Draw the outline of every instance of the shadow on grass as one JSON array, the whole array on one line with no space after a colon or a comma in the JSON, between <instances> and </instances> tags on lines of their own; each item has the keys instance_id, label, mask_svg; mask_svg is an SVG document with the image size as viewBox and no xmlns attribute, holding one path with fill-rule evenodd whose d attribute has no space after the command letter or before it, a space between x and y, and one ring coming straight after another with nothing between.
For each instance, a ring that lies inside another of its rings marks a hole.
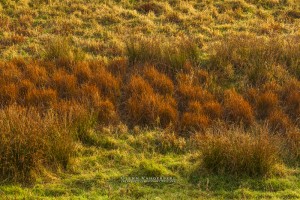
<instances>
[{"instance_id":1,"label":"shadow on grass","mask_svg":"<svg viewBox=\"0 0 300 200\"><path fill-rule=\"evenodd\" d=\"M219 194L230 193L232 194L241 190L247 190L251 192L265 193L280 192L299 189L300 185L300 172L298 168L297 170L293 170L289 172L285 175L279 176L281 175L272 175L265 177L257 177L241 176L218 174L214 174L199 170L193 170L188 179L189 183L190 183L196 186L201 190L213 192L215 194Z\"/></svg>"}]
</instances>

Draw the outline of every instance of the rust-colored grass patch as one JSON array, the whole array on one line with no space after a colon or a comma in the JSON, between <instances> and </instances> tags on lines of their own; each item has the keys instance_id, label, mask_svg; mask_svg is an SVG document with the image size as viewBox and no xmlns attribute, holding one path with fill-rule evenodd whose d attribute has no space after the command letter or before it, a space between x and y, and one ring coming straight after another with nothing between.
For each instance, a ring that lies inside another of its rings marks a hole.
<instances>
[{"instance_id":1,"label":"rust-colored grass patch","mask_svg":"<svg viewBox=\"0 0 300 200\"><path fill-rule=\"evenodd\" d=\"M274 133L285 133L289 130L288 129L292 127L291 125L292 125L290 120L288 116L281 110L278 109L271 113L269 117L268 116L267 120L270 130Z\"/></svg>"},{"instance_id":2,"label":"rust-colored grass patch","mask_svg":"<svg viewBox=\"0 0 300 200\"><path fill-rule=\"evenodd\" d=\"M189 102L192 101L198 101L202 103L204 103L213 100L214 97L213 96L211 93L199 86L196 86L188 84L180 84L178 87L177 92L179 105L179 109L180 111L184 111L187 107Z\"/></svg>"},{"instance_id":3,"label":"rust-colored grass patch","mask_svg":"<svg viewBox=\"0 0 300 200\"><path fill-rule=\"evenodd\" d=\"M275 93L271 92L266 92L264 93L259 95L258 99L257 100L256 110L260 119L264 119L272 113L279 105L279 101L278 97Z\"/></svg>"},{"instance_id":4,"label":"rust-colored grass patch","mask_svg":"<svg viewBox=\"0 0 300 200\"><path fill-rule=\"evenodd\" d=\"M25 101L26 105L31 106L44 106L49 108L51 106L55 103L57 102L58 98L57 92L55 90L51 89L35 89L35 88L33 89L28 91L27 96L26 94Z\"/></svg>"},{"instance_id":5,"label":"rust-colored grass patch","mask_svg":"<svg viewBox=\"0 0 300 200\"><path fill-rule=\"evenodd\" d=\"M99 89L102 95L109 99L110 101L115 102L117 101L120 95L120 80L119 80L115 77L103 67L100 67L95 73L93 77L92 83L96 85Z\"/></svg>"},{"instance_id":6,"label":"rust-colored grass patch","mask_svg":"<svg viewBox=\"0 0 300 200\"><path fill-rule=\"evenodd\" d=\"M180 122L180 131L185 135L189 135L189 133L194 132L202 132L208 127L209 123L209 119L206 115L198 113L187 112L183 114L183 115Z\"/></svg>"},{"instance_id":7,"label":"rust-colored grass patch","mask_svg":"<svg viewBox=\"0 0 300 200\"><path fill-rule=\"evenodd\" d=\"M178 113L177 115L176 103L175 99L169 96L163 96L156 93L154 91L150 84L144 80L141 76L133 76L130 81L126 88L126 92L127 98L125 108L126 113L126 117L128 118L131 125L135 124L145 126L160 126L165 127L171 124L176 124Z\"/></svg>"},{"instance_id":8,"label":"rust-colored grass patch","mask_svg":"<svg viewBox=\"0 0 300 200\"><path fill-rule=\"evenodd\" d=\"M108 100L103 101L97 102L96 107L96 111L97 115L98 123L102 125L116 125L119 121L119 116L113 103Z\"/></svg>"},{"instance_id":9,"label":"rust-colored grass patch","mask_svg":"<svg viewBox=\"0 0 300 200\"><path fill-rule=\"evenodd\" d=\"M224 115L226 120L233 123L238 123L242 122L246 125L251 125L254 121L254 113L252 108L250 104L240 95L235 91L233 90L228 90L225 92L224 107Z\"/></svg>"},{"instance_id":10,"label":"rust-colored grass patch","mask_svg":"<svg viewBox=\"0 0 300 200\"><path fill-rule=\"evenodd\" d=\"M86 83L90 81L92 77L92 72L90 68L88 63L84 62L80 62L79 64L78 62L74 68L74 74L76 77L79 84L81 84Z\"/></svg>"},{"instance_id":11,"label":"rust-colored grass patch","mask_svg":"<svg viewBox=\"0 0 300 200\"><path fill-rule=\"evenodd\" d=\"M76 93L77 87L77 81L76 77L72 74L70 74L62 70L58 70L53 74L52 81L53 88L57 90L58 96L63 99L70 99Z\"/></svg>"},{"instance_id":12,"label":"rust-colored grass patch","mask_svg":"<svg viewBox=\"0 0 300 200\"><path fill-rule=\"evenodd\" d=\"M172 81L169 77L164 74L161 73L152 66L153 67L149 66L151 67L147 67L144 71L144 74L145 78L154 89L157 93L158 92L163 95L168 95L166 94L172 95L174 91L174 85Z\"/></svg>"},{"instance_id":13,"label":"rust-colored grass patch","mask_svg":"<svg viewBox=\"0 0 300 200\"><path fill-rule=\"evenodd\" d=\"M18 89L16 85L12 84L5 84L7 85L2 85L0 88L0 107L4 107L9 105L13 103L17 100L18 94Z\"/></svg>"},{"instance_id":14,"label":"rust-colored grass patch","mask_svg":"<svg viewBox=\"0 0 300 200\"><path fill-rule=\"evenodd\" d=\"M209 115L209 118L213 120L216 119L220 119L222 117L223 113L223 109L221 105L221 104L216 101L211 101L204 103L203 107L204 111L204 112L208 117Z\"/></svg>"}]
</instances>

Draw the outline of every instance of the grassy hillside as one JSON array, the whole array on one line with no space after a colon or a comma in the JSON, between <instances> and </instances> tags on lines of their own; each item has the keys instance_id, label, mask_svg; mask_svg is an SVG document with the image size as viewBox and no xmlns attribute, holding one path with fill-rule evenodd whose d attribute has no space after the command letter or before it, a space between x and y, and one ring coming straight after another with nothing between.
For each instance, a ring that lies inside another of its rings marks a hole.
<instances>
[{"instance_id":1,"label":"grassy hillside","mask_svg":"<svg viewBox=\"0 0 300 200\"><path fill-rule=\"evenodd\" d=\"M42 0L22 1L0 0L0 197L7 199L223 199L254 199L259 198L282 199L300 199L300 31L300 5L298 1L276 0L257 1L245 0L203 1L94 1L46 1ZM161 176L165 182L155 182Z\"/></svg>"},{"instance_id":2,"label":"grassy hillside","mask_svg":"<svg viewBox=\"0 0 300 200\"><path fill-rule=\"evenodd\" d=\"M249 32L260 36L281 35L299 35L299 20L300 16L299 9L299 2L295 0L272 0L256 1L250 0L182 1L162 0L164 1L112 0L98 1L94 0L86 1L81 0L71 1L43 0L1 0L0 5L0 33L1 41L0 46L2 58L11 58L17 56L43 56L45 46L55 38L60 37L68 37L73 45L87 53L88 57L113 57L123 55L125 43L132 37L156 37L160 40L167 39L171 42L182 36L194 37L196 42L200 44L221 39L225 36L238 32Z\"/></svg>"}]
</instances>

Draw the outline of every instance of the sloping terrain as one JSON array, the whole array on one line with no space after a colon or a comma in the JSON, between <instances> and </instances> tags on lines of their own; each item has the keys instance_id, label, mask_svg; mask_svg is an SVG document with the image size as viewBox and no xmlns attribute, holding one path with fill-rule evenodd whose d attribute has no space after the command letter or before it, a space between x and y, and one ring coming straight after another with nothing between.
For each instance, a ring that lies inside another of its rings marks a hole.
<instances>
[{"instance_id":1,"label":"sloping terrain","mask_svg":"<svg viewBox=\"0 0 300 200\"><path fill-rule=\"evenodd\" d=\"M114 0L103 1L9 0L0 0L0 199L255 199L259 198L278 199L300 199L300 193L300 23L300 4L298 0L276 0L254 1L250 0L156 1Z\"/></svg>"},{"instance_id":2,"label":"sloping terrain","mask_svg":"<svg viewBox=\"0 0 300 200\"><path fill-rule=\"evenodd\" d=\"M78 0L68 1L46 0L1 0L0 5L0 46L2 58L11 58L17 56L42 56L46 45L56 37L66 37L70 39L73 45L87 53L89 57L113 57L123 55L125 43L132 37L156 37L160 40L169 39L174 42L178 37L187 36L194 37L196 42L200 44L220 39L225 36L238 32L248 32L258 35L290 35L299 34L299 20L300 16L298 0L275 0L255 1L251 0L199 1L162 1L108 0L102 1L92 0L88 1Z\"/></svg>"}]
</instances>

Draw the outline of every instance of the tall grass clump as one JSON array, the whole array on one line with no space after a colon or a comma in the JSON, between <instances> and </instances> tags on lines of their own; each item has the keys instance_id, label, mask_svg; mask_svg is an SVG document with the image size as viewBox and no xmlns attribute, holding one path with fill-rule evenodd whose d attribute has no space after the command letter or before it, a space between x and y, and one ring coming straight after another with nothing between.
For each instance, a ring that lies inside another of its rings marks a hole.
<instances>
[{"instance_id":1,"label":"tall grass clump","mask_svg":"<svg viewBox=\"0 0 300 200\"><path fill-rule=\"evenodd\" d=\"M299 129L294 129L296 130L292 130L285 134L283 140L282 139L284 146L283 144L283 149L285 154L283 156L286 161L287 159L287 163L294 164L296 164L298 167L300 164L300 133Z\"/></svg>"},{"instance_id":2,"label":"tall grass clump","mask_svg":"<svg viewBox=\"0 0 300 200\"><path fill-rule=\"evenodd\" d=\"M237 87L237 83L247 82L249 85L258 86L266 82L274 79L279 81L277 70L278 66L279 66L291 73L289 75L294 76L299 78L299 59L300 55L299 50L300 46L298 37L283 38L275 37L259 37L249 34L235 34L228 37L218 43L211 46L210 58L207 63L207 67L215 72L219 79L222 79L224 85L234 82Z\"/></svg>"},{"instance_id":3,"label":"tall grass clump","mask_svg":"<svg viewBox=\"0 0 300 200\"><path fill-rule=\"evenodd\" d=\"M26 65L24 64L25 65L21 67L23 76L27 79L28 79L37 86L42 87L43 87L48 84L49 78L49 70L35 62L31 62Z\"/></svg>"},{"instance_id":4,"label":"tall grass clump","mask_svg":"<svg viewBox=\"0 0 300 200\"><path fill-rule=\"evenodd\" d=\"M292 37L286 39L284 47L283 51L282 49L281 61L290 73L294 75L299 81L300 77L300 67L299 69L300 61L300 35Z\"/></svg>"},{"instance_id":5,"label":"tall grass clump","mask_svg":"<svg viewBox=\"0 0 300 200\"><path fill-rule=\"evenodd\" d=\"M228 132L216 135L212 134L208 134L204 137L202 147L202 158L203 166L209 171L213 173L222 174L232 175L237 176L248 176L252 177L263 176L267 175L272 172L273 167L277 163L278 159L278 151L276 147L272 142L272 141L267 134L256 135L252 135L248 133L234 132Z\"/></svg>"},{"instance_id":6,"label":"tall grass clump","mask_svg":"<svg viewBox=\"0 0 300 200\"><path fill-rule=\"evenodd\" d=\"M169 77L162 73L161 73L152 66L153 67L148 67L144 70L144 74L145 78L154 89L157 92L163 95L168 95L166 94L172 95L174 92L174 85L172 81Z\"/></svg>"},{"instance_id":7,"label":"tall grass clump","mask_svg":"<svg viewBox=\"0 0 300 200\"><path fill-rule=\"evenodd\" d=\"M7 85L2 85L0 88L0 107L4 107L9 105L13 103L17 100L18 94L18 88L13 84L5 84Z\"/></svg>"},{"instance_id":8,"label":"tall grass clump","mask_svg":"<svg viewBox=\"0 0 300 200\"><path fill-rule=\"evenodd\" d=\"M161 153L166 153L171 152L182 153L186 150L187 144L185 138L179 136L173 132L163 132L162 134L161 132L156 140L156 142L157 150Z\"/></svg>"},{"instance_id":9,"label":"tall grass clump","mask_svg":"<svg viewBox=\"0 0 300 200\"><path fill-rule=\"evenodd\" d=\"M75 99L79 102L92 108L96 107L96 106L101 100L101 94L98 87L93 84L83 84L79 89L79 93L77 99Z\"/></svg>"},{"instance_id":10,"label":"tall grass clump","mask_svg":"<svg viewBox=\"0 0 300 200\"><path fill-rule=\"evenodd\" d=\"M256 107L257 113L259 118L264 119L268 116L273 112L274 112L277 107L278 109L279 101L279 100L277 96L274 92L267 91L259 95L257 99L257 103Z\"/></svg>"},{"instance_id":11,"label":"tall grass clump","mask_svg":"<svg viewBox=\"0 0 300 200\"><path fill-rule=\"evenodd\" d=\"M49 42L47 46L46 44L44 58L49 61L53 61L60 67L66 68L66 69L70 70L76 62L84 60L85 56L85 55L80 49L76 49L71 46L70 41L68 38L63 38L57 39L57 38L50 41Z\"/></svg>"},{"instance_id":12,"label":"tall grass clump","mask_svg":"<svg viewBox=\"0 0 300 200\"><path fill-rule=\"evenodd\" d=\"M22 105L24 105L25 101L25 97L27 96L29 92L33 90L35 87L35 86L30 80L26 79L25 80L21 80L18 85L19 91L18 98L17 102Z\"/></svg>"},{"instance_id":13,"label":"tall grass clump","mask_svg":"<svg viewBox=\"0 0 300 200\"><path fill-rule=\"evenodd\" d=\"M212 48L214 52L210 58L210 67L215 70L219 70L224 72L225 66L232 66L235 74L245 73L245 70L253 69L260 66L262 71L265 67L265 63L270 64L274 62L273 60L280 55L275 55L276 51L270 55L266 50L266 43L265 39L256 37L252 35L235 35L226 38L213 46Z\"/></svg>"},{"instance_id":14,"label":"tall grass clump","mask_svg":"<svg viewBox=\"0 0 300 200\"><path fill-rule=\"evenodd\" d=\"M255 118L254 117L254 113L252 108L250 104L239 94L234 90L227 90L226 92L225 90L224 105L224 116L227 121L233 123L242 123L248 126L252 124L253 124Z\"/></svg>"},{"instance_id":15,"label":"tall grass clump","mask_svg":"<svg viewBox=\"0 0 300 200\"><path fill-rule=\"evenodd\" d=\"M92 75L92 70L90 68L89 64L86 62L79 62L74 68L73 72L77 79L79 84L83 84L88 82L91 79Z\"/></svg>"},{"instance_id":16,"label":"tall grass clump","mask_svg":"<svg viewBox=\"0 0 300 200\"><path fill-rule=\"evenodd\" d=\"M57 92L59 97L63 99L69 99L73 96L77 89L77 81L76 77L72 74L70 74L63 70L58 70L53 74L52 81L53 88L56 89Z\"/></svg>"},{"instance_id":17,"label":"tall grass clump","mask_svg":"<svg viewBox=\"0 0 300 200\"><path fill-rule=\"evenodd\" d=\"M120 84L120 80L117 78L103 67L101 67L96 70L94 75L92 79L92 83L93 83L98 87L101 94L113 102L117 102L121 92Z\"/></svg>"},{"instance_id":18,"label":"tall grass clump","mask_svg":"<svg viewBox=\"0 0 300 200\"><path fill-rule=\"evenodd\" d=\"M109 62L107 67L109 71L117 77L122 77L126 74L128 65L128 60L125 58L117 58L119 59L114 59Z\"/></svg>"},{"instance_id":19,"label":"tall grass clump","mask_svg":"<svg viewBox=\"0 0 300 200\"><path fill-rule=\"evenodd\" d=\"M48 108L52 106L53 104L57 102L58 98L57 96L58 96L56 91L52 89L38 89L34 88L30 90L29 90L25 97L24 104L24 105L31 106L47 107Z\"/></svg>"},{"instance_id":20,"label":"tall grass clump","mask_svg":"<svg viewBox=\"0 0 300 200\"><path fill-rule=\"evenodd\" d=\"M0 111L0 174L1 180L11 181L28 182L33 181L43 167L57 168L58 167L66 168L68 165L74 149L72 137L68 130L60 122L57 116L51 112L46 113L42 116L34 109L27 109L16 106L12 106Z\"/></svg>"},{"instance_id":21,"label":"tall grass clump","mask_svg":"<svg viewBox=\"0 0 300 200\"><path fill-rule=\"evenodd\" d=\"M209 117L205 114L203 107L200 102L196 101L191 101L193 102L190 102L187 108L187 112L184 112L182 115L180 122L180 130L182 134L187 135L191 132L197 132L201 131L203 132L208 126L210 122L210 121Z\"/></svg>"},{"instance_id":22,"label":"tall grass clump","mask_svg":"<svg viewBox=\"0 0 300 200\"><path fill-rule=\"evenodd\" d=\"M268 124L270 129L273 133L286 133L292 126L291 122L288 116L282 110L278 109L276 110L270 114L270 115L267 119Z\"/></svg>"},{"instance_id":23,"label":"tall grass clump","mask_svg":"<svg viewBox=\"0 0 300 200\"><path fill-rule=\"evenodd\" d=\"M185 111L188 107L189 103L193 101L197 101L203 104L204 103L211 101L214 99L214 96L208 91L197 85L190 84L184 83L180 83L177 88L177 95L179 103L179 110L181 111Z\"/></svg>"},{"instance_id":24,"label":"tall grass clump","mask_svg":"<svg viewBox=\"0 0 300 200\"><path fill-rule=\"evenodd\" d=\"M98 102L95 108L95 112L97 113L98 124L101 125L116 125L119 121L119 116L116 109L114 104L111 101L107 100L102 101Z\"/></svg>"},{"instance_id":25,"label":"tall grass clump","mask_svg":"<svg viewBox=\"0 0 300 200\"><path fill-rule=\"evenodd\" d=\"M178 72L184 70L186 63L190 62L195 66L199 64L199 58L201 54L201 50L199 46L191 39L182 38L178 42L170 43L163 42L159 39L154 39L150 40L142 39L137 41L133 41L133 40L129 43L127 43L127 54L129 65L138 65L148 63L159 66L162 71L167 72L167 74L174 75Z\"/></svg>"},{"instance_id":26,"label":"tall grass clump","mask_svg":"<svg viewBox=\"0 0 300 200\"><path fill-rule=\"evenodd\" d=\"M216 101L211 101L207 102L203 105L204 111L211 119L217 119L221 118L221 117L223 113L223 109L220 103Z\"/></svg>"},{"instance_id":27,"label":"tall grass clump","mask_svg":"<svg viewBox=\"0 0 300 200\"><path fill-rule=\"evenodd\" d=\"M96 110L93 109L95 108L86 108L86 105L83 104L75 101L65 100L59 102L54 106L53 107L54 112L58 114L60 116L64 116L63 122L68 125L68 129L73 133L74 139L86 145L93 145L97 143L98 139L98 138L95 137L94 130L97 125L97 114Z\"/></svg>"},{"instance_id":28,"label":"tall grass clump","mask_svg":"<svg viewBox=\"0 0 300 200\"><path fill-rule=\"evenodd\" d=\"M284 102L286 107L287 113L291 118L297 125L300 125L300 82L297 80L292 80L286 84L282 91L282 95L284 98Z\"/></svg>"},{"instance_id":29,"label":"tall grass clump","mask_svg":"<svg viewBox=\"0 0 300 200\"><path fill-rule=\"evenodd\" d=\"M156 93L154 91L150 84L140 76L133 76L126 87L126 91L127 99L125 103L125 115L124 117L129 124L130 125L137 125L153 127L154 126L161 126L165 127L176 123L178 114L176 108L177 104L174 98L167 96L163 96Z\"/></svg>"}]
</instances>

